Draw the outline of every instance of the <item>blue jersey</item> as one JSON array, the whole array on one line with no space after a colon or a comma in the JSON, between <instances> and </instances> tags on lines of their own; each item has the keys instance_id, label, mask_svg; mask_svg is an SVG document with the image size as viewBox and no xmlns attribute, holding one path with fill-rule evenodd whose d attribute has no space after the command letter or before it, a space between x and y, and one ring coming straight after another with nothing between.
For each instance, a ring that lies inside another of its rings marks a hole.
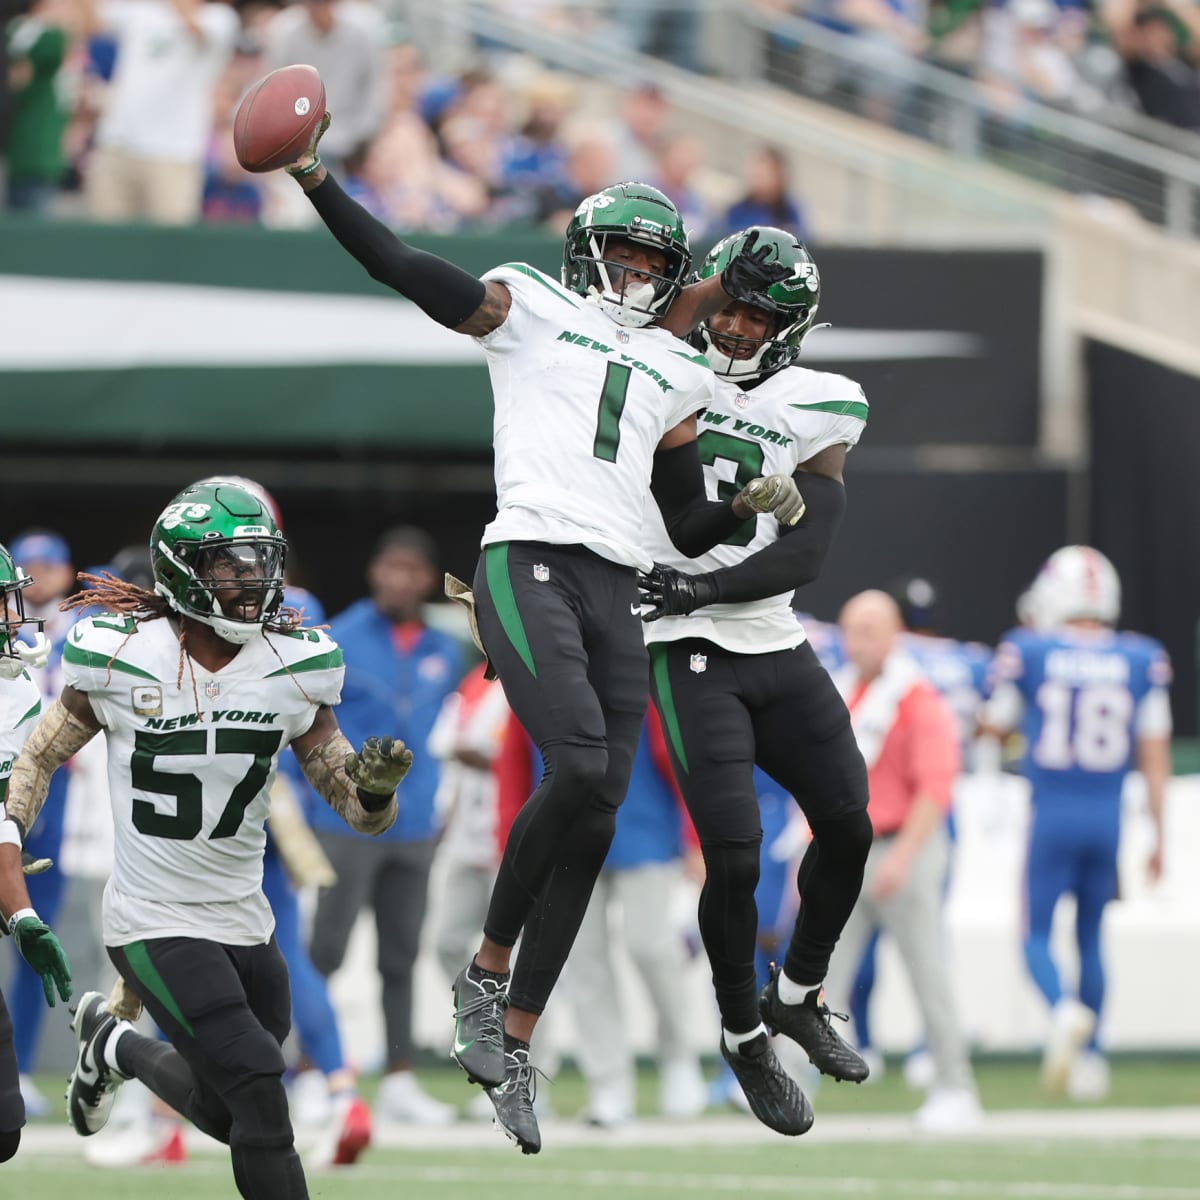
<instances>
[{"instance_id":1,"label":"blue jersey","mask_svg":"<svg viewBox=\"0 0 1200 1200\"><path fill-rule=\"evenodd\" d=\"M1163 646L1156 640L1130 633L1062 628L1042 633L1020 628L1009 633L998 647L993 665L993 707L1002 712L1015 697L1020 699L1020 727L1026 743L1022 771L1032 784L1034 799L1077 797L1091 804L1104 800L1118 810L1123 781L1133 767L1138 736L1169 736L1170 720L1166 689L1170 681L1170 664Z\"/></svg>"},{"instance_id":2,"label":"blue jersey","mask_svg":"<svg viewBox=\"0 0 1200 1200\"><path fill-rule=\"evenodd\" d=\"M984 698L992 656L990 648L979 643L965 643L946 638L909 633L904 637L904 645L914 658L929 681L945 699L953 712L959 729L961 745L966 748L973 739L980 707Z\"/></svg>"},{"instance_id":3,"label":"blue jersey","mask_svg":"<svg viewBox=\"0 0 1200 1200\"><path fill-rule=\"evenodd\" d=\"M807 639L820 663L830 674L845 664L846 660L842 635L840 627L835 623L824 622L806 613L797 613L797 618L803 627Z\"/></svg>"}]
</instances>

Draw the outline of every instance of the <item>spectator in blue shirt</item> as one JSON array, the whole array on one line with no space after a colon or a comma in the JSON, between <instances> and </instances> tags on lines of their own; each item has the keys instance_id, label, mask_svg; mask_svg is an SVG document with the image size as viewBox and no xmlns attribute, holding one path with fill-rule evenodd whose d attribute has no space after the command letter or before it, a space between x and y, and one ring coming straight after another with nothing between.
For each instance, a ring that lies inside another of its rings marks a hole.
<instances>
[{"instance_id":1,"label":"spectator in blue shirt","mask_svg":"<svg viewBox=\"0 0 1200 1200\"><path fill-rule=\"evenodd\" d=\"M802 202L791 195L787 164L782 151L773 146L765 145L753 152L745 166L746 193L725 212L720 235L754 225L777 227L792 233L805 243L809 240L810 231Z\"/></svg>"},{"instance_id":2,"label":"spectator in blue shirt","mask_svg":"<svg viewBox=\"0 0 1200 1200\"><path fill-rule=\"evenodd\" d=\"M379 1090L375 1110L381 1118L425 1124L444 1124L454 1120L455 1110L425 1094L412 1071L413 972L425 910L428 879L435 846L434 800L440 765L434 756L420 753L399 791L399 815L393 828L378 838L363 837L327 819L327 805L311 803L309 818L336 873L338 883L320 893L314 924L310 958L325 976L340 967L357 915L365 906L374 909L387 1046L387 1072ZM339 720L348 737L363 735L383 721L412 747L424 747L444 701L455 689L462 674L459 645L452 636L424 625L420 611L439 581L433 540L422 530L402 526L383 534L368 565L369 595L332 619L330 633L342 649L346 670Z\"/></svg>"}]
</instances>

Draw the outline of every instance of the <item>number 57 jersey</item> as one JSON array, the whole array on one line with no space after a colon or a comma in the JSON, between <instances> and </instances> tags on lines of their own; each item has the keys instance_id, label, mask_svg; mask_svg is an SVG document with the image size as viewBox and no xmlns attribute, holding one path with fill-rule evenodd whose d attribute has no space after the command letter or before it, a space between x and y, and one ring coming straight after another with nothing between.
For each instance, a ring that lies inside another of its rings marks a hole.
<instances>
[{"instance_id":1,"label":"number 57 jersey","mask_svg":"<svg viewBox=\"0 0 1200 1200\"><path fill-rule=\"evenodd\" d=\"M801 464L832 445L856 445L868 419L868 405L860 385L844 376L793 366L774 373L749 391L717 375L715 400L698 419L698 446L709 500L728 500L755 477L776 474L791 476ZM666 617L644 626L648 643L702 637L734 653L767 653L792 648L806 637L791 607L793 589L775 596L742 603L709 605L687 616ZM693 575L732 566L774 543L781 536L779 522L770 514L761 514L721 544L696 559L686 558L671 543L657 508L648 512L649 544L655 561Z\"/></svg>"},{"instance_id":2,"label":"number 57 jersey","mask_svg":"<svg viewBox=\"0 0 1200 1200\"><path fill-rule=\"evenodd\" d=\"M149 937L199 937L239 945L261 944L270 937L275 921L261 890L265 822L279 751L310 728L320 705L337 705L344 675L340 649L323 632L269 633L244 645L230 664L213 673L182 654L175 624L164 617L135 624L132 618L103 615L82 620L70 631L63 653L64 683L86 694L107 740L109 790L115 829L115 864L104 896L103 931L105 944L118 945Z\"/></svg>"}]
</instances>

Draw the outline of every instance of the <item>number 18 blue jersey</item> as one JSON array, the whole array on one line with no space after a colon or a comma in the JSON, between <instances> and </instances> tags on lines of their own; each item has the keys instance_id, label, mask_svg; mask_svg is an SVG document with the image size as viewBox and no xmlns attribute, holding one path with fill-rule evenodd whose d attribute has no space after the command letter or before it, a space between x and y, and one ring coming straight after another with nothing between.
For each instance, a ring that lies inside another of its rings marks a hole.
<instances>
[{"instance_id":1,"label":"number 18 blue jersey","mask_svg":"<svg viewBox=\"0 0 1200 1200\"><path fill-rule=\"evenodd\" d=\"M1064 799L1076 796L1089 802L1107 801L1118 807L1124 778L1133 768L1138 737L1166 737L1172 732L1167 691L1171 676L1168 656L1159 641L1133 633L1065 627L1046 632L1021 629L1008 633L997 649L992 670L992 697L988 708L1001 725L1019 726L1026 740L1022 771L1031 782L1035 803L1045 798Z\"/></svg>"}]
</instances>

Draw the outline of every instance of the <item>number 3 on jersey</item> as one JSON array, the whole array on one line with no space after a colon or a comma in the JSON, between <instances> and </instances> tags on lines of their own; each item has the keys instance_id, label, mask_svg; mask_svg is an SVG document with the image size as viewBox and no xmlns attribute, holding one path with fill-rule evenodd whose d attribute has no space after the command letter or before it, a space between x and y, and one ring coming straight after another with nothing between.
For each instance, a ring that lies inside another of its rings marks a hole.
<instances>
[{"instance_id":1,"label":"number 3 on jersey","mask_svg":"<svg viewBox=\"0 0 1200 1200\"><path fill-rule=\"evenodd\" d=\"M716 430L705 430L697 438L697 447L702 464L716 469L717 461L729 462L735 469L733 481L723 479L718 482L715 500L731 500L752 480L763 474L764 448L758 443ZM757 529L757 521L747 521L733 534L726 538L723 545L746 546L752 541Z\"/></svg>"},{"instance_id":2,"label":"number 3 on jersey","mask_svg":"<svg viewBox=\"0 0 1200 1200\"><path fill-rule=\"evenodd\" d=\"M157 757L206 755L208 746L209 730L185 730L166 733L143 731L136 732L134 751L131 757L131 779L134 786L145 792L176 797L176 809L173 814L158 811L151 801L134 797L132 809L133 824L139 832L148 836L179 840L192 840L200 834L203 820L203 783L196 775L161 771L154 766ZM215 753L251 755L251 763L245 775L232 791L218 821L208 838L214 840L234 836L240 827L246 808L261 791L283 737L282 730L253 730L219 727L215 732Z\"/></svg>"}]
</instances>

